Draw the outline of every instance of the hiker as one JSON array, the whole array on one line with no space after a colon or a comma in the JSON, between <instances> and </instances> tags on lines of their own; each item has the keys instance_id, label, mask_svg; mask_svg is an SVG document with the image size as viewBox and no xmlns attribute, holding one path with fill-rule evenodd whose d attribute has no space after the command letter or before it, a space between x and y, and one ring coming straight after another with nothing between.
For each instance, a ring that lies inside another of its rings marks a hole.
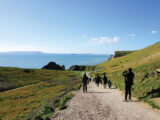
<instances>
[{"instance_id":1,"label":"hiker","mask_svg":"<svg viewBox=\"0 0 160 120\"><path fill-rule=\"evenodd\" d=\"M127 72L127 70L122 73L123 77L124 75L125 87L125 101L127 101L127 97L129 93L129 100L131 100L131 88L133 84L134 74L132 71L132 68L129 68Z\"/></svg>"},{"instance_id":2,"label":"hiker","mask_svg":"<svg viewBox=\"0 0 160 120\"><path fill-rule=\"evenodd\" d=\"M89 77L90 83L92 81L91 77L90 79Z\"/></svg>"},{"instance_id":3,"label":"hiker","mask_svg":"<svg viewBox=\"0 0 160 120\"><path fill-rule=\"evenodd\" d=\"M101 76L100 78L100 82L101 86L102 84L103 80L102 82L103 78Z\"/></svg>"},{"instance_id":4,"label":"hiker","mask_svg":"<svg viewBox=\"0 0 160 120\"><path fill-rule=\"evenodd\" d=\"M106 75L106 73L104 73L104 75L102 79L103 81L104 88L106 88L106 85L108 81Z\"/></svg>"},{"instance_id":5,"label":"hiker","mask_svg":"<svg viewBox=\"0 0 160 120\"><path fill-rule=\"evenodd\" d=\"M108 82L108 87L111 88L112 86L112 84L110 80Z\"/></svg>"},{"instance_id":6,"label":"hiker","mask_svg":"<svg viewBox=\"0 0 160 120\"><path fill-rule=\"evenodd\" d=\"M87 90L88 78L86 74L86 71L83 75L82 79L83 87L83 91L84 93L88 91Z\"/></svg>"},{"instance_id":7,"label":"hiker","mask_svg":"<svg viewBox=\"0 0 160 120\"><path fill-rule=\"evenodd\" d=\"M97 74L95 78L95 81L97 85L98 88L99 86L99 84L101 80L100 76Z\"/></svg>"}]
</instances>

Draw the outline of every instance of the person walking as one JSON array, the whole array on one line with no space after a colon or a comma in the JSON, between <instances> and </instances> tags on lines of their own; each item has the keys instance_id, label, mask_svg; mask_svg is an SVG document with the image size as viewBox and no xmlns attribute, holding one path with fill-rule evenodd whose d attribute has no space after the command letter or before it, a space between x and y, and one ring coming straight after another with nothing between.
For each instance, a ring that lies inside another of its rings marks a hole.
<instances>
[{"instance_id":1,"label":"person walking","mask_svg":"<svg viewBox=\"0 0 160 120\"><path fill-rule=\"evenodd\" d=\"M95 81L98 88L99 86L99 82L100 84L101 79L98 73L95 78Z\"/></svg>"},{"instance_id":2,"label":"person walking","mask_svg":"<svg viewBox=\"0 0 160 120\"><path fill-rule=\"evenodd\" d=\"M127 101L127 97L129 93L129 100L131 100L131 89L133 84L134 74L132 71L132 68L129 68L127 72L127 70L122 73L122 76L124 76L125 86L125 101Z\"/></svg>"},{"instance_id":3,"label":"person walking","mask_svg":"<svg viewBox=\"0 0 160 120\"><path fill-rule=\"evenodd\" d=\"M90 77L89 79L91 83L92 79L92 78Z\"/></svg>"},{"instance_id":4,"label":"person walking","mask_svg":"<svg viewBox=\"0 0 160 120\"><path fill-rule=\"evenodd\" d=\"M104 75L102 79L103 81L104 88L106 88L107 83L108 81L106 75L106 73L104 73Z\"/></svg>"},{"instance_id":5,"label":"person walking","mask_svg":"<svg viewBox=\"0 0 160 120\"><path fill-rule=\"evenodd\" d=\"M108 87L111 88L112 87L112 83L109 79L108 83Z\"/></svg>"},{"instance_id":6,"label":"person walking","mask_svg":"<svg viewBox=\"0 0 160 120\"><path fill-rule=\"evenodd\" d=\"M82 79L83 87L83 91L84 93L87 92L87 88L88 78L86 74L86 71L83 75Z\"/></svg>"}]
</instances>

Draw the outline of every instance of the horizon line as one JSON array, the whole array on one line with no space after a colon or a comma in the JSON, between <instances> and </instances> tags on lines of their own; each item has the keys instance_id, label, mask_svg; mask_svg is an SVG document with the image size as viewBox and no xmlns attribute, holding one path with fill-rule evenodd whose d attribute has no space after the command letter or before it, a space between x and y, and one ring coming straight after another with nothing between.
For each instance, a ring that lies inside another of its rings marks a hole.
<instances>
[{"instance_id":1,"label":"horizon line","mask_svg":"<svg viewBox=\"0 0 160 120\"><path fill-rule=\"evenodd\" d=\"M0 51L0 53L17 53L15 52L20 53L24 53L22 52L26 53L24 52L28 53L26 52L31 53L36 53L49 54L101 54L112 55L112 53L66 53L58 52L60 53L56 52L51 52L37 51Z\"/></svg>"}]
</instances>

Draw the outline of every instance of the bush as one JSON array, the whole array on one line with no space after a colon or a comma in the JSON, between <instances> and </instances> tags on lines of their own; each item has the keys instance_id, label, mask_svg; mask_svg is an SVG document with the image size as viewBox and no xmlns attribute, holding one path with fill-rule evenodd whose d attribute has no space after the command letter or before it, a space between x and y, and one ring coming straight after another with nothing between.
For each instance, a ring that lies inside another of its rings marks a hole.
<instances>
[{"instance_id":1,"label":"bush","mask_svg":"<svg viewBox=\"0 0 160 120\"><path fill-rule=\"evenodd\" d=\"M28 73L30 73L34 71L30 69L29 69L24 69L23 72Z\"/></svg>"}]
</instances>

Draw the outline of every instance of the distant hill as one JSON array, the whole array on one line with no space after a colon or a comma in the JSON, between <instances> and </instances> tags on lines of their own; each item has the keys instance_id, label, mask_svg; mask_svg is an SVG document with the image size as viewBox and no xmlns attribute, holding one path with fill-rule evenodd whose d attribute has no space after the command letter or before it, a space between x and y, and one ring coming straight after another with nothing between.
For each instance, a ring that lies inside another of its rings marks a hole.
<instances>
[{"instance_id":1,"label":"distant hill","mask_svg":"<svg viewBox=\"0 0 160 120\"><path fill-rule=\"evenodd\" d=\"M30 54L43 54L43 52L37 51L14 51L10 52L0 52L0 54L19 54L17 55L21 54L25 54L23 55Z\"/></svg>"},{"instance_id":2,"label":"distant hill","mask_svg":"<svg viewBox=\"0 0 160 120\"><path fill-rule=\"evenodd\" d=\"M136 51L115 51L114 56L114 58L120 57L131 53Z\"/></svg>"}]
</instances>

